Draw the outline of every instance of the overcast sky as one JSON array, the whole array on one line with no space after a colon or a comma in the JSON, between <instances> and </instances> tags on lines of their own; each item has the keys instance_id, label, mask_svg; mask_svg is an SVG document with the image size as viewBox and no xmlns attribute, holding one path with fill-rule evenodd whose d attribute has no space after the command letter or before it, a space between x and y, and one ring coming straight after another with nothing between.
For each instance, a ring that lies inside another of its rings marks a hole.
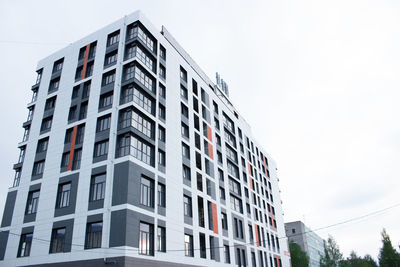
<instances>
[{"instance_id":1,"label":"overcast sky","mask_svg":"<svg viewBox=\"0 0 400 267\"><path fill-rule=\"evenodd\" d=\"M255 137L277 161L285 221L303 220L311 229L321 227L359 216L400 203L400 29L400 1L343 0L327 1L322 0L238 1L229 0L169 1L38 1L0 0L0 76L1 92L0 119L2 127L0 165L1 174L0 209L2 214L8 187L12 184L14 174L12 167L18 156L17 143L22 140L23 132L22 125L27 116L26 104L31 100L30 86L34 85L36 64L41 59L63 47L138 9L142 10L158 29L163 24L213 81L217 70L229 84L231 101L252 127ZM400 208L396 207L380 214L355 222L317 232L325 239L329 234L334 235L346 257L353 248L361 255L368 253L377 258L381 244L380 233L385 226L395 246L400 245Z\"/></svg>"}]
</instances>

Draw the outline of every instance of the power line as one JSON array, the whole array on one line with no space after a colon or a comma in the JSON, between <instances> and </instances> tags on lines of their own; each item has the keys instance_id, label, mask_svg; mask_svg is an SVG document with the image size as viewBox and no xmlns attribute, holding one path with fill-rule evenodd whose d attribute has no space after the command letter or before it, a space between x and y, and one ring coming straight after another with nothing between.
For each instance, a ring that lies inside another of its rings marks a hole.
<instances>
[{"instance_id":1,"label":"power line","mask_svg":"<svg viewBox=\"0 0 400 267\"><path fill-rule=\"evenodd\" d=\"M386 208L382 209L366 214L343 221L333 224L302 232L291 236L303 235L313 231L317 231L330 228L348 223L354 221L375 215L389 210L400 206L400 203L393 205ZM139 252L141 249L120 248L106 247L101 247L101 249L113 250L126 251ZM258 243L254 241L252 242L235 245L225 245L231 247L241 247L249 245L253 245ZM217 249L224 248L225 246L214 247L202 248L193 248L193 250L198 250ZM43 243L50 244L51 242L50 240L32 237L31 238ZM79 244L70 243L66 243L67 245L71 245L71 251L73 246L78 247L85 247L85 245ZM186 251L185 249L169 249L164 252L173 252ZM258 244L263 244L265 247L265 237L263 240L259 240ZM22 236L19 234L9 232L9 234L17 236ZM283 237L276 237L279 239L289 238L285 236ZM8 232L2 230L1 232ZM92 251L88 250L83 250L86 251Z\"/></svg>"}]
</instances>

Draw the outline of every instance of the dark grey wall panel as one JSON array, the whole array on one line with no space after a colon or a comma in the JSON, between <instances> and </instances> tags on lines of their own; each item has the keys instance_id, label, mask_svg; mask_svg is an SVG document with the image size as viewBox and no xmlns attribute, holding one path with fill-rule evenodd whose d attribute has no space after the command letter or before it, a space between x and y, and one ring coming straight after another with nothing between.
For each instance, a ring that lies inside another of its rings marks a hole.
<instances>
[{"instance_id":1,"label":"dark grey wall panel","mask_svg":"<svg viewBox=\"0 0 400 267\"><path fill-rule=\"evenodd\" d=\"M70 197L69 201L70 201L69 205L66 207L59 208L55 208L54 217L63 216L63 215L72 214L75 212L76 202L77 193L78 189L78 185L79 173L74 174L62 177L59 180L59 185L62 184L66 183L71 182Z\"/></svg>"},{"instance_id":2,"label":"dark grey wall panel","mask_svg":"<svg viewBox=\"0 0 400 267\"><path fill-rule=\"evenodd\" d=\"M0 234L0 261L5 259L4 258L4 257L8 240L9 232L10 231L1 231Z\"/></svg>"},{"instance_id":3,"label":"dark grey wall panel","mask_svg":"<svg viewBox=\"0 0 400 267\"><path fill-rule=\"evenodd\" d=\"M17 191L12 191L7 194L7 197L4 209L3 216L2 220L1 227L6 227L11 225L12 218L15 204L17 193Z\"/></svg>"},{"instance_id":4,"label":"dark grey wall panel","mask_svg":"<svg viewBox=\"0 0 400 267\"><path fill-rule=\"evenodd\" d=\"M70 219L68 220L58 221L53 223L53 229L65 227L65 236L64 251L62 252L71 252L72 237L73 233L74 219Z\"/></svg>"}]
</instances>

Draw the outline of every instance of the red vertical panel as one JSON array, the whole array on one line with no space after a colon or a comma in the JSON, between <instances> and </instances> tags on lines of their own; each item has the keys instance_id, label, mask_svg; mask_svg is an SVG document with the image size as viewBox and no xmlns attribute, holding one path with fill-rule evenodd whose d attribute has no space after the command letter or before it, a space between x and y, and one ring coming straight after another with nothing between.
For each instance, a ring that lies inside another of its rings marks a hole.
<instances>
[{"instance_id":1,"label":"red vertical panel","mask_svg":"<svg viewBox=\"0 0 400 267\"><path fill-rule=\"evenodd\" d=\"M256 240L256 244L258 248L260 245L259 235L258 231L257 224L254 224L255 232Z\"/></svg>"},{"instance_id":2,"label":"red vertical panel","mask_svg":"<svg viewBox=\"0 0 400 267\"><path fill-rule=\"evenodd\" d=\"M72 136L71 144L70 148L69 161L68 166L68 170L71 170L72 168L72 164L74 152L75 145L76 139L77 130L77 126L74 126Z\"/></svg>"},{"instance_id":3,"label":"red vertical panel","mask_svg":"<svg viewBox=\"0 0 400 267\"><path fill-rule=\"evenodd\" d=\"M265 173L266 177L270 177L268 176L267 167L266 160L264 155L263 154L263 158Z\"/></svg>"},{"instance_id":4,"label":"red vertical panel","mask_svg":"<svg viewBox=\"0 0 400 267\"><path fill-rule=\"evenodd\" d=\"M210 126L207 125L207 137L212 143L212 134Z\"/></svg>"},{"instance_id":5,"label":"red vertical panel","mask_svg":"<svg viewBox=\"0 0 400 267\"><path fill-rule=\"evenodd\" d=\"M213 219L212 217L213 221L213 230L215 234L218 234L218 223L217 208L215 203L212 203L212 213Z\"/></svg>"},{"instance_id":6,"label":"red vertical panel","mask_svg":"<svg viewBox=\"0 0 400 267\"><path fill-rule=\"evenodd\" d=\"M250 187L253 191L254 189L254 187L253 180L254 179L250 178Z\"/></svg>"},{"instance_id":7,"label":"red vertical panel","mask_svg":"<svg viewBox=\"0 0 400 267\"><path fill-rule=\"evenodd\" d=\"M279 258L279 256L275 256L277 263L277 267L280 267Z\"/></svg>"},{"instance_id":8,"label":"red vertical panel","mask_svg":"<svg viewBox=\"0 0 400 267\"><path fill-rule=\"evenodd\" d=\"M212 144L208 143L208 154L211 159L213 159L213 148Z\"/></svg>"},{"instance_id":9,"label":"red vertical panel","mask_svg":"<svg viewBox=\"0 0 400 267\"><path fill-rule=\"evenodd\" d=\"M251 175L252 172L251 171L251 166L249 162L248 163L248 170L250 177Z\"/></svg>"},{"instance_id":10,"label":"red vertical panel","mask_svg":"<svg viewBox=\"0 0 400 267\"><path fill-rule=\"evenodd\" d=\"M89 53L90 46L89 43L86 47L85 54L84 63L81 76L81 80L85 78L85 74L86 70L88 57Z\"/></svg>"}]
</instances>

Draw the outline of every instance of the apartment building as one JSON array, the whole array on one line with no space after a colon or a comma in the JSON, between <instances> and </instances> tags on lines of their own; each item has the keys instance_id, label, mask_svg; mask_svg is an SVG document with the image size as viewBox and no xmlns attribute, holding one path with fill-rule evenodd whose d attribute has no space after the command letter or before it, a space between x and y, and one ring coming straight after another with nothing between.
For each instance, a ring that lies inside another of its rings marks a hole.
<instances>
[{"instance_id":1,"label":"apartment building","mask_svg":"<svg viewBox=\"0 0 400 267\"><path fill-rule=\"evenodd\" d=\"M252 136L250 127L230 102L226 84L212 82L164 27L159 31L138 11L99 30L40 61L37 67L37 79L32 88L32 100L28 105L28 119L23 123L24 133L19 145L20 155L14 167L15 176L7 196L0 231L0 266L140 266L249 266L272 267L290 266L284 224L275 163Z\"/></svg>"},{"instance_id":2,"label":"apartment building","mask_svg":"<svg viewBox=\"0 0 400 267\"><path fill-rule=\"evenodd\" d=\"M308 255L310 267L320 267L320 258L325 255L324 246L325 240L319 236L313 231L308 228L303 222L299 221L294 221L292 222L285 223L285 229L287 237L289 242L293 242L299 245L304 252Z\"/></svg>"}]
</instances>

